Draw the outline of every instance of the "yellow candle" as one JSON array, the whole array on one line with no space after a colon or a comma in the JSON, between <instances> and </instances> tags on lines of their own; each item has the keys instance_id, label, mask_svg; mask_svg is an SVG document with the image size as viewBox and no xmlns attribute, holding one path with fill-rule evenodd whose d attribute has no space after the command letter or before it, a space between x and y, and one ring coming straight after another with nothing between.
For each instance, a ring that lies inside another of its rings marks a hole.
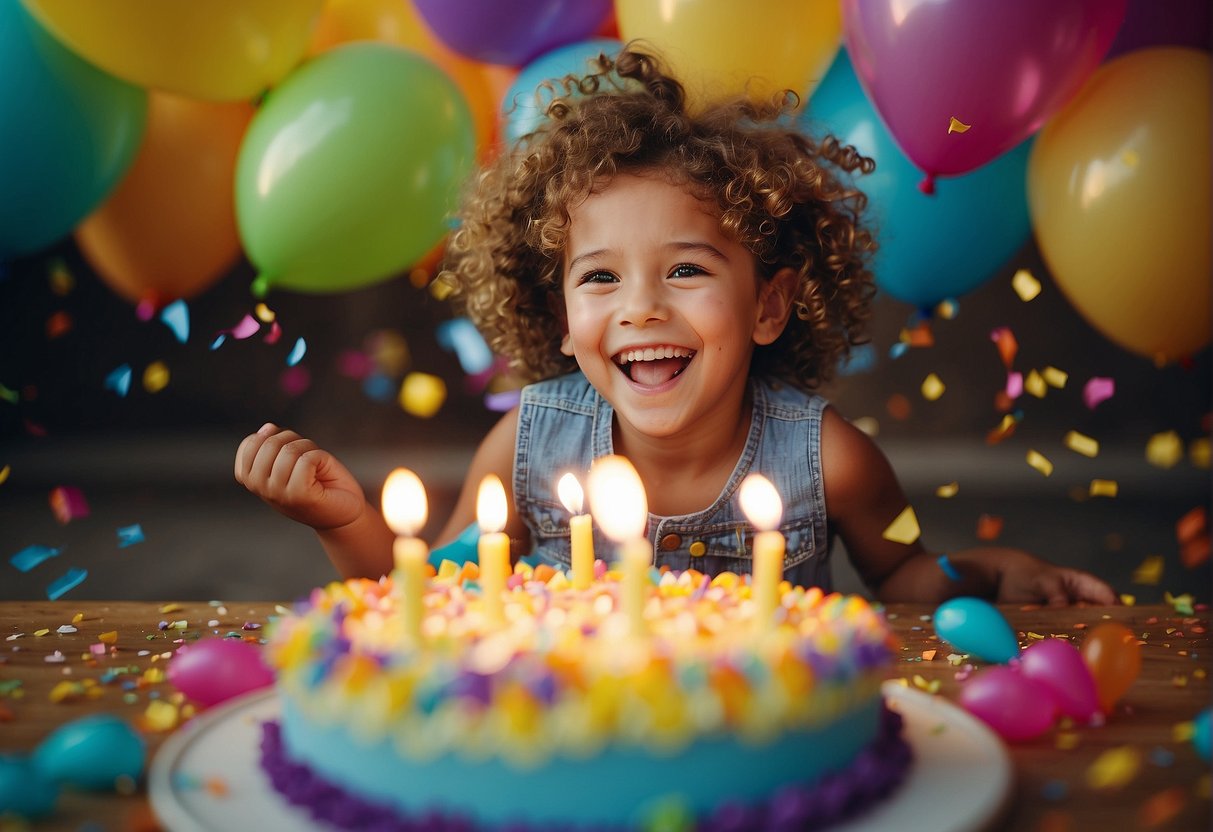
<instances>
[{"instance_id":1,"label":"yellow candle","mask_svg":"<svg viewBox=\"0 0 1213 832\"><path fill-rule=\"evenodd\" d=\"M623 571L621 590L621 607L628 623L628 631L633 635L642 635L648 631L644 616L650 584L649 573L652 560L652 548L646 539L633 539L624 543L621 548L621 556Z\"/></svg>"},{"instance_id":2,"label":"yellow candle","mask_svg":"<svg viewBox=\"0 0 1213 832\"><path fill-rule=\"evenodd\" d=\"M406 468L397 468L390 473L383 487L382 506L385 520L397 536L393 544L394 570L392 576L394 590L400 605L403 628L407 636L418 643L422 637L422 623L424 615L425 567L428 557L428 550L425 543L415 535L424 525L428 509L424 487L416 474Z\"/></svg>"},{"instance_id":3,"label":"yellow candle","mask_svg":"<svg viewBox=\"0 0 1213 832\"><path fill-rule=\"evenodd\" d=\"M647 630L644 614L650 584L648 575L653 559L653 548L644 533L648 518L647 501L642 481L632 464L622 456L612 455L600 458L593 463L589 477L589 492L592 516L604 533L618 544L624 576L620 588L620 605L627 619L629 633L635 636L643 635Z\"/></svg>"},{"instance_id":4,"label":"yellow candle","mask_svg":"<svg viewBox=\"0 0 1213 832\"><path fill-rule=\"evenodd\" d=\"M489 474L481 481L477 503L477 517L481 532L478 543L479 580L486 617L493 624L504 624L503 594L510 567L509 538L503 531L506 524L507 504L503 483L495 474Z\"/></svg>"},{"instance_id":5,"label":"yellow candle","mask_svg":"<svg viewBox=\"0 0 1213 832\"><path fill-rule=\"evenodd\" d=\"M557 490L561 501L570 513L570 531L572 584L575 589L582 590L586 589L592 584L594 555L591 516L581 513L583 509L584 495L580 484L574 474L566 473L558 483Z\"/></svg>"},{"instance_id":6,"label":"yellow candle","mask_svg":"<svg viewBox=\"0 0 1213 832\"><path fill-rule=\"evenodd\" d=\"M779 602L778 588L782 579L785 548L785 539L777 529L781 520L782 506L779 495L769 480L758 474L751 474L743 481L740 491L740 499L743 511L759 531L754 540L752 556L752 597L755 607L754 617L755 625L760 631L774 626L774 614Z\"/></svg>"}]
</instances>

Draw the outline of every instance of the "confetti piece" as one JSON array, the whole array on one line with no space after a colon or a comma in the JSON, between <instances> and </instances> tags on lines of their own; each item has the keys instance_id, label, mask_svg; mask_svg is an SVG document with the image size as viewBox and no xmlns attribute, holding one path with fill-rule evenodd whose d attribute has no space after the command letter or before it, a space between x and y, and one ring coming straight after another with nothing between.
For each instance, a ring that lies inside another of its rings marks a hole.
<instances>
[{"instance_id":1,"label":"confetti piece","mask_svg":"<svg viewBox=\"0 0 1213 832\"><path fill-rule=\"evenodd\" d=\"M958 581L962 580L962 576L955 567L947 555L943 554L937 558L937 565L951 581Z\"/></svg>"},{"instance_id":2,"label":"confetti piece","mask_svg":"<svg viewBox=\"0 0 1213 832\"><path fill-rule=\"evenodd\" d=\"M293 367L306 355L307 346L304 338L299 337L296 341L286 360L287 366Z\"/></svg>"},{"instance_id":3,"label":"confetti piece","mask_svg":"<svg viewBox=\"0 0 1213 832\"><path fill-rule=\"evenodd\" d=\"M1160 555L1148 555L1132 574L1132 582L1141 585L1156 585L1160 582L1164 568L1164 558Z\"/></svg>"},{"instance_id":4,"label":"confetti piece","mask_svg":"<svg viewBox=\"0 0 1213 832\"><path fill-rule=\"evenodd\" d=\"M435 336L440 346L455 354L463 371L468 374L480 373L490 368L494 362L494 356L484 339L471 321L463 316L439 323L435 330Z\"/></svg>"},{"instance_id":5,"label":"confetti piece","mask_svg":"<svg viewBox=\"0 0 1213 832\"><path fill-rule=\"evenodd\" d=\"M886 401L886 409L891 417L898 421L904 421L910 417L912 410L912 406L910 400L905 396L901 394L894 394Z\"/></svg>"},{"instance_id":6,"label":"confetti piece","mask_svg":"<svg viewBox=\"0 0 1213 832\"><path fill-rule=\"evenodd\" d=\"M1028 302L1036 298L1041 292L1041 284L1032 274L1028 269L1020 269L1013 275L1012 282L1012 288L1023 302Z\"/></svg>"},{"instance_id":7,"label":"confetti piece","mask_svg":"<svg viewBox=\"0 0 1213 832\"><path fill-rule=\"evenodd\" d=\"M1133 594L1122 593L1118 596L1123 606L1130 607L1135 606L1136 598Z\"/></svg>"},{"instance_id":8,"label":"confetti piece","mask_svg":"<svg viewBox=\"0 0 1213 832\"><path fill-rule=\"evenodd\" d=\"M1094 409L1097 405L1113 396L1115 391L1115 384L1113 379L1105 377L1091 377L1084 386L1083 393L1084 403L1088 409Z\"/></svg>"},{"instance_id":9,"label":"confetti piece","mask_svg":"<svg viewBox=\"0 0 1213 832\"><path fill-rule=\"evenodd\" d=\"M161 361L156 361L145 368L142 381L144 389L149 393L154 394L159 392L165 388L168 384L170 379L170 373L168 367Z\"/></svg>"},{"instance_id":10,"label":"confetti piece","mask_svg":"<svg viewBox=\"0 0 1213 832\"><path fill-rule=\"evenodd\" d=\"M1042 375L1037 371L1032 369L1025 378L1023 385L1025 391L1038 398L1044 398L1047 392L1047 385Z\"/></svg>"},{"instance_id":11,"label":"confetti piece","mask_svg":"<svg viewBox=\"0 0 1213 832\"><path fill-rule=\"evenodd\" d=\"M1192 466L1201 469L1209 469L1211 466L1211 443L1208 437L1193 439L1189 444L1189 460Z\"/></svg>"},{"instance_id":12,"label":"confetti piece","mask_svg":"<svg viewBox=\"0 0 1213 832\"><path fill-rule=\"evenodd\" d=\"M1122 746L1103 752L1086 771L1086 782L1091 788L1099 790L1121 788L1131 781L1137 774L1141 764L1141 752L1134 746Z\"/></svg>"},{"instance_id":13,"label":"confetti piece","mask_svg":"<svg viewBox=\"0 0 1213 832\"><path fill-rule=\"evenodd\" d=\"M889 357L895 360L901 357L907 353L909 349L909 344L901 340L899 340L890 346Z\"/></svg>"},{"instance_id":14,"label":"confetti piece","mask_svg":"<svg viewBox=\"0 0 1213 832\"><path fill-rule=\"evenodd\" d=\"M270 324L276 320L276 313L264 302L262 301L255 304L253 314L260 323Z\"/></svg>"},{"instance_id":15,"label":"confetti piece","mask_svg":"<svg viewBox=\"0 0 1213 832\"><path fill-rule=\"evenodd\" d=\"M105 389L110 390L116 393L121 397L125 397L128 393L130 388L132 373L130 366L124 363L109 373L106 378L104 384Z\"/></svg>"},{"instance_id":16,"label":"confetti piece","mask_svg":"<svg viewBox=\"0 0 1213 832\"><path fill-rule=\"evenodd\" d=\"M1064 389L1068 380L1068 374L1061 370L1052 366L1048 366L1042 371L1042 376L1044 380L1048 385L1057 389Z\"/></svg>"},{"instance_id":17,"label":"confetti piece","mask_svg":"<svg viewBox=\"0 0 1213 832\"><path fill-rule=\"evenodd\" d=\"M842 358L837 369L837 373L842 376L849 376L871 371L877 364L877 354L874 345L870 343L853 346L848 353Z\"/></svg>"},{"instance_id":18,"label":"confetti piece","mask_svg":"<svg viewBox=\"0 0 1213 832\"><path fill-rule=\"evenodd\" d=\"M912 348L928 348L933 346L935 342L929 320L923 320L911 328L901 330L899 339Z\"/></svg>"},{"instance_id":19,"label":"confetti piece","mask_svg":"<svg viewBox=\"0 0 1213 832\"><path fill-rule=\"evenodd\" d=\"M1048 459L1038 452L1030 448L1026 456L1027 463L1046 477L1051 476L1054 468L1053 464Z\"/></svg>"},{"instance_id":20,"label":"confetti piece","mask_svg":"<svg viewBox=\"0 0 1213 832\"><path fill-rule=\"evenodd\" d=\"M431 296L440 301L446 300L456 290L456 283L453 277L443 272L434 280L429 285L429 289Z\"/></svg>"},{"instance_id":21,"label":"confetti piece","mask_svg":"<svg viewBox=\"0 0 1213 832\"><path fill-rule=\"evenodd\" d=\"M1138 823L1141 828L1152 829L1165 825L1178 816L1186 804L1187 798L1183 787L1173 786L1157 793L1148 798L1138 811Z\"/></svg>"},{"instance_id":22,"label":"confetti piece","mask_svg":"<svg viewBox=\"0 0 1213 832\"><path fill-rule=\"evenodd\" d=\"M923 650L921 654L923 661L933 661L937 653L937 649L930 649L928 650Z\"/></svg>"},{"instance_id":23,"label":"confetti piece","mask_svg":"<svg viewBox=\"0 0 1213 832\"><path fill-rule=\"evenodd\" d=\"M1093 479L1090 484L1089 489L1089 496L1094 497L1116 497L1118 494L1118 482L1113 480Z\"/></svg>"},{"instance_id":24,"label":"confetti piece","mask_svg":"<svg viewBox=\"0 0 1213 832\"><path fill-rule=\"evenodd\" d=\"M51 583L46 591L48 600L56 600L81 583L87 578L88 574L87 570L80 568L71 568L62 576Z\"/></svg>"},{"instance_id":25,"label":"confetti piece","mask_svg":"<svg viewBox=\"0 0 1213 832\"><path fill-rule=\"evenodd\" d=\"M159 317L162 322L169 328L180 343L186 343L189 335L189 314L187 306L183 300L175 300L162 310Z\"/></svg>"},{"instance_id":26,"label":"confetti piece","mask_svg":"<svg viewBox=\"0 0 1213 832\"><path fill-rule=\"evenodd\" d=\"M875 437L879 435L880 429L878 420L873 417L867 416L856 418L851 424L869 437Z\"/></svg>"},{"instance_id":27,"label":"confetti piece","mask_svg":"<svg viewBox=\"0 0 1213 832\"><path fill-rule=\"evenodd\" d=\"M418 372L411 372L404 378L398 397L399 404L406 412L421 418L429 418L436 414L442 406L446 397L446 384L439 376Z\"/></svg>"},{"instance_id":28,"label":"confetti piece","mask_svg":"<svg viewBox=\"0 0 1213 832\"><path fill-rule=\"evenodd\" d=\"M272 345L277 343L280 339L283 333L282 327L276 320L269 323L269 329L263 338L264 343Z\"/></svg>"},{"instance_id":29,"label":"confetti piece","mask_svg":"<svg viewBox=\"0 0 1213 832\"><path fill-rule=\"evenodd\" d=\"M279 378L279 385L283 392L292 397L299 396L311 386L311 372L305 364L300 366L287 367L281 374Z\"/></svg>"},{"instance_id":30,"label":"confetti piece","mask_svg":"<svg viewBox=\"0 0 1213 832\"><path fill-rule=\"evenodd\" d=\"M991 331L990 338L996 345L1003 364L1009 370L1018 351L1018 343L1011 329L1004 326Z\"/></svg>"},{"instance_id":31,"label":"confetti piece","mask_svg":"<svg viewBox=\"0 0 1213 832\"><path fill-rule=\"evenodd\" d=\"M226 334L230 334L235 340L243 340L250 337L260 330L261 326L257 319L250 315L246 314L242 320L237 325L231 329L226 331Z\"/></svg>"},{"instance_id":32,"label":"confetti piece","mask_svg":"<svg viewBox=\"0 0 1213 832\"><path fill-rule=\"evenodd\" d=\"M936 318L943 320L953 320L959 315L959 303L957 299L953 298L948 298L938 302L933 311Z\"/></svg>"},{"instance_id":33,"label":"confetti piece","mask_svg":"<svg viewBox=\"0 0 1213 832\"><path fill-rule=\"evenodd\" d=\"M1186 513L1177 521L1175 529L1177 541L1182 544L1195 539L1202 534L1208 535L1208 520L1207 511L1204 506L1197 506Z\"/></svg>"},{"instance_id":34,"label":"confetti piece","mask_svg":"<svg viewBox=\"0 0 1213 832\"><path fill-rule=\"evenodd\" d=\"M30 545L10 557L10 563L18 570L22 572L28 572L36 566L46 560L57 556L61 553L62 549L36 545Z\"/></svg>"},{"instance_id":35,"label":"confetti piece","mask_svg":"<svg viewBox=\"0 0 1213 832\"><path fill-rule=\"evenodd\" d=\"M176 727L179 717L179 708L171 702L161 699L150 701L144 713L144 723L148 730L159 733L167 732Z\"/></svg>"},{"instance_id":36,"label":"confetti piece","mask_svg":"<svg viewBox=\"0 0 1213 832\"><path fill-rule=\"evenodd\" d=\"M6 465L0 468L0 485L6 482L11 473L11 465Z\"/></svg>"},{"instance_id":37,"label":"confetti piece","mask_svg":"<svg viewBox=\"0 0 1213 832\"><path fill-rule=\"evenodd\" d=\"M1000 423L987 434L986 439L986 443L992 445L997 444L1009 437L1013 434L1019 421L1012 414L1008 414L1003 417Z\"/></svg>"},{"instance_id":38,"label":"confetti piece","mask_svg":"<svg viewBox=\"0 0 1213 832\"><path fill-rule=\"evenodd\" d=\"M118 547L123 548L143 542L145 538L140 524L135 524L118 528L117 533Z\"/></svg>"},{"instance_id":39,"label":"confetti piece","mask_svg":"<svg viewBox=\"0 0 1213 832\"><path fill-rule=\"evenodd\" d=\"M945 499L949 499L955 496L959 490L958 482L954 482L956 481L937 487L935 491L936 496Z\"/></svg>"},{"instance_id":40,"label":"confetti piece","mask_svg":"<svg viewBox=\"0 0 1213 832\"><path fill-rule=\"evenodd\" d=\"M882 537L893 542L909 545L918 540L921 533L918 521L912 506L907 505L903 510L882 533Z\"/></svg>"},{"instance_id":41,"label":"confetti piece","mask_svg":"<svg viewBox=\"0 0 1213 832\"><path fill-rule=\"evenodd\" d=\"M962 134L968 131L972 125L966 124L961 121L954 116L949 119L948 132L949 134L956 133Z\"/></svg>"},{"instance_id":42,"label":"confetti piece","mask_svg":"<svg viewBox=\"0 0 1213 832\"><path fill-rule=\"evenodd\" d=\"M1210 559L1211 547L1210 538L1207 534L1182 544L1180 551L1180 561L1187 569L1193 569L1201 565Z\"/></svg>"},{"instance_id":43,"label":"confetti piece","mask_svg":"<svg viewBox=\"0 0 1213 832\"><path fill-rule=\"evenodd\" d=\"M935 401L939 399L945 391L946 387L936 373L930 373L923 381L921 387L921 392L924 398L930 401Z\"/></svg>"},{"instance_id":44,"label":"confetti piece","mask_svg":"<svg viewBox=\"0 0 1213 832\"><path fill-rule=\"evenodd\" d=\"M52 340L61 337L71 331L73 327L73 320L70 314L65 311L60 310L49 317L46 323L46 335L48 340Z\"/></svg>"},{"instance_id":45,"label":"confetti piece","mask_svg":"<svg viewBox=\"0 0 1213 832\"><path fill-rule=\"evenodd\" d=\"M48 282L53 293L61 297L68 295L73 291L75 284L75 279L66 262L59 258L55 258L49 265L48 274Z\"/></svg>"},{"instance_id":46,"label":"confetti piece","mask_svg":"<svg viewBox=\"0 0 1213 832\"><path fill-rule=\"evenodd\" d=\"M72 486L60 486L52 490L49 497L49 503L56 518L59 523L65 525L72 520L88 517L91 512L87 501L79 488Z\"/></svg>"},{"instance_id":47,"label":"confetti piece","mask_svg":"<svg viewBox=\"0 0 1213 832\"><path fill-rule=\"evenodd\" d=\"M402 334L393 330L384 329L371 333L364 341L364 346L367 353L381 372L393 378L399 378L408 367L412 359L408 343Z\"/></svg>"},{"instance_id":48,"label":"confetti piece","mask_svg":"<svg viewBox=\"0 0 1213 832\"><path fill-rule=\"evenodd\" d=\"M1146 452L1146 460L1153 466L1165 469L1173 468L1183 457L1184 453L1182 440L1174 430L1152 435L1147 443Z\"/></svg>"},{"instance_id":49,"label":"confetti piece","mask_svg":"<svg viewBox=\"0 0 1213 832\"><path fill-rule=\"evenodd\" d=\"M997 539L1000 535L1005 521L1002 517L988 514L981 514L978 521L976 535L979 540L986 541L992 541Z\"/></svg>"},{"instance_id":50,"label":"confetti piece","mask_svg":"<svg viewBox=\"0 0 1213 832\"><path fill-rule=\"evenodd\" d=\"M1099 450L1099 444L1097 440L1073 430L1071 430L1065 436L1063 441L1067 448L1075 452L1091 458L1097 457Z\"/></svg>"},{"instance_id":51,"label":"confetti piece","mask_svg":"<svg viewBox=\"0 0 1213 832\"><path fill-rule=\"evenodd\" d=\"M220 332L212 341L209 347L211 351L217 350L226 340L226 335Z\"/></svg>"},{"instance_id":52,"label":"confetti piece","mask_svg":"<svg viewBox=\"0 0 1213 832\"><path fill-rule=\"evenodd\" d=\"M1172 606L1180 615L1194 615L1193 605L1194 599L1192 595L1187 593L1178 596L1174 596L1168 591L1164 593L1164 602Z\"/></svg>"}]
</instances>

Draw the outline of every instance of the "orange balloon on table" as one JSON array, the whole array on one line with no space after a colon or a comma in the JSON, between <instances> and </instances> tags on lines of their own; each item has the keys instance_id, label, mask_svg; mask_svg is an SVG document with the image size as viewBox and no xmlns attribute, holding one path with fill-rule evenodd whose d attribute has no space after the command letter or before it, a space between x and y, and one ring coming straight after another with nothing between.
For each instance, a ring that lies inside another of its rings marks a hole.
<instances>
[{"instance_id":1,"label":"orange balloon on table","mask_svg":"<svg viewBox=\"0 0 1213 832\"><path fill-rule=\"evenodd\" d=\"M134 162L124 179L105 201L77 227L75 237L83 255L113 291L133 301L151 300L156 304L194 296L213 284L239 257L241 250L234 209L234 173L239 146L255 110L249 103L213 103L154 92L150 94L146 133Z\"/></svg>"},{"instance_id":2,"label":"orange balloon on table","mask_svg":"<svg viewBox=\"0 0 1213 832\"><path fill-rule=\"evenodd\" d=\"M1126 626L1117 622L1105 621L1089 630L1080 648L1083 659L1094 680L1101 709L1109 714L1115 704L1131 686L1139 674L1141 662L1141 652L1136 635Z\"/></svg>"}]
</instances>

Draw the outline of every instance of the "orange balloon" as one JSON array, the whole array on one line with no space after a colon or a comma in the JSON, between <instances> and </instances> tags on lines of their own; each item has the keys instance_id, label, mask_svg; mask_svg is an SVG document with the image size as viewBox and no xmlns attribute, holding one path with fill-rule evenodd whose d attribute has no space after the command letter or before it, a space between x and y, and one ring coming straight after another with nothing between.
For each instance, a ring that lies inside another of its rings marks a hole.
<instances>
[{"instance_id":1,"label":"orange balloon","mask_svg":"<svg viewBox=\"0 0 1213 832\"><path fill-rule=\"evenodd\" d=\"M1141 652L1136 635L1126 626L1117 622L1105 621L1092 628L1083 641L1080 652L1095 682L1099 701L1104 713L1110 713L1114 705L1132 685L1140 672Z\"/></svg>"},{"instance_id":2,"label":"orange balloon","mask_svg":"<svg viewBox=\"0 0 1213 832\"><path fill-rule=\"evenodd\" d=\"M234 214L234 173L239 146L255 109L248 103L213 103L154 92L150 93L146 133L131 169L105 202L77 227L75 238L84 256L111 289L132 301L152 300L157 303L195 296L219 278L238 258L242 249Z\"/></svg>"}]
</instances>

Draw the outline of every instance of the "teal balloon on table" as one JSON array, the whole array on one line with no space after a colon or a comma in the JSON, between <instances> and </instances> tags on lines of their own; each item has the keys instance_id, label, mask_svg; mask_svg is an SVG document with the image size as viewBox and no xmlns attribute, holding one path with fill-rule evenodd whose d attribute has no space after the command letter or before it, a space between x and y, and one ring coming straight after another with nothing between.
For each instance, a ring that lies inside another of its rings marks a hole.
<instances>
[{"instance_id":1,"label":"teal balloon on table","mask_svg":"<svg viewBox=\"0 0 1213 832\"><path fill-rule=\"evenodd\" d=\"M957 650L988 662L1004 664L1019 656L1019 646L1014 632L1005 618L997 608L988 602L974 597L958 597L945 602L935 610L933 621L937 635Z\"/></svg>"},{"instance_id":2,"label":"teal balloon on table","mask_svg":"<svg viewBox=\"0 0 1213 832\"><path fill-rule=\"evenodd\" d=\"M366 286L392 277L421 260L447 234L449 217L475 158L475 137L470 110L460 90L438 66L416 52L385 43L359 42L337 47L307 62L271 92L250 124L237 161L235 189L238 227L246 253L259 271L260 288L275 286L302 292L332 293Z\"/></svg>"},{"instance_id":3,"label":"teal balloon on table","mask_svg":"<svg viewBox=\"0 0 1213 832\"><path fill-rule=\"evenodd\" d=\"M905 157L863 91L845 50L841 50L799 117L798 126L813 137L829 133L876 161L876 172L856 178L856 184L867 194L869 219L879 245L872 267L878 288L890 296L925 309L945 299L959 297L986 282L1022 245L1031 233L1026 191L1026 169L1032 140L1028 140L989 163L963 176L938 180L935 195L925 195L918 188L922 173Z\"/></svg>"},{"instance_id":4,"label":"teal balloon on table","mask_svg":"<svg viewBox=\"0 0 1213 832\"><path fill-rule=\"evenodd\" d=\"M146 126L147 91L105 73L76 55L44 31L19 2L0 2L0 194L0 259L28 254L48 246L67 234L111 192L133 162Z\"/></svg>"},{"instance_id":5,"label":"teal balloon on table","mask_svg":"<svg viewBox=\"0 0 1213 832\"><path fill-rule=\"evenodd\" d=\"M546 120L546 108L554 96L563 94L562 88L555 84L552 89L543 88L546 81L557 81L569 75L582 76L593 70L593 62L601 53L613 58L621 51L623 44L620 40L600 38L559 47L538 57L521 70L505 94L502 104L502 116L505 120L504 134L508 143L512 144L540 127Z\"/></svg>"}]
</instances>

